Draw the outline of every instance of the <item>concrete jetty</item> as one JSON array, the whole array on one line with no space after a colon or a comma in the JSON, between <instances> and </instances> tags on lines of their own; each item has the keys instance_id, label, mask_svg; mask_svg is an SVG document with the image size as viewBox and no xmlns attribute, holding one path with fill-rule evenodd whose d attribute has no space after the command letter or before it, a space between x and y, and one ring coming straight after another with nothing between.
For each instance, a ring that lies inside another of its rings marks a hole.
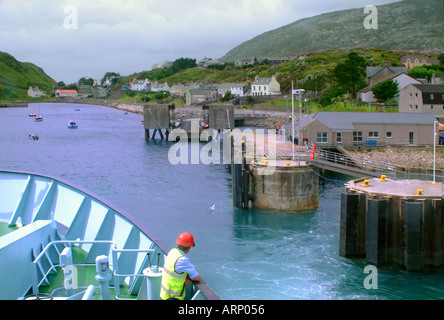
<instances>
[{"instance_id":1,"label":"concrete jetty","mask_svg":"<svg viewBox=\"0 0 444 320\"><path fill-rule=\"evenodd\" d=\"M409 270L422 270L428 267L436 267L444 265L444 230L443 226L444 212L444 202L442 198L443 184L419 180L388 180L384 176L379 178L353 180L346 184L345 192L341 194L340 229L340 236L339 255L348 258L365 258L368 263L376 266L389 265L396 265Z\"/></svg>"},{"instance_id":2,"label":"concrete jetty","mask_svg":"<svg viewBox=\"0 0 444 320\"><path fill-rule=\"evenodd\" d=\"M310 155L306 147L293 146L290 142L279 141L274 135L239 132L233 132L232 137L231 167L233 198L233 206L245 209L253 207L272 210L289 211L300 211L313 209L319 206L319 177L314 168L306 162ZM240 142L241 149L239 149L239 140Z\"/></svg>"}]
</instances>

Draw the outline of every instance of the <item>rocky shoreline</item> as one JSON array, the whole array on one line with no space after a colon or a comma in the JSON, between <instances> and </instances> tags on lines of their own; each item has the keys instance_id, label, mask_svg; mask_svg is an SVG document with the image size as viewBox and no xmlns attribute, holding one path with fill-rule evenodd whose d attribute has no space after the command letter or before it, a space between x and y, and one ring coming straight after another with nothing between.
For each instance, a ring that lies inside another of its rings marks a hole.
<instances>
[{"instance_id":1,"label":"rocky shoreline","mask_svg":"<svg viewBox=\"0 0 444 320\"><path fill-rule=\"evenodd\" d=\"M370 160L394 164L409 168L419 168L423 169L428 168L433 168L433 148L429 147L420 148L414 147L386 147L385 149L361 150L348 150L348 153L353 156L360 157ZM436 169L444 169L444 149L438 146L436 153Z\"/></svg>"}]
</instances>

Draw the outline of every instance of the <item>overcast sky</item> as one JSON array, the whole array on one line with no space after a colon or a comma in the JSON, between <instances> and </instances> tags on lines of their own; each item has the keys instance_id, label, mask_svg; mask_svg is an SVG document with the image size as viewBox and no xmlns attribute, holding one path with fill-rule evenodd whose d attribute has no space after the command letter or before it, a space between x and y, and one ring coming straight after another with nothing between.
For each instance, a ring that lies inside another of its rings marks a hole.
<instances>
[{"instance_id":1,"label":"overcast sky","mask_svg":"<svg viewBox=\"0 0 444 320\"><path fill-rule=\"evenodd\" d=\"M204 57L219 58L236 46L264 32L278 28L300 19L332 11L391 3L397 0L196 0L0 0L0 51L12 54L18 61L31 62L43 68L46 73L58 82L73 83L85 75L98 80L108 71L118 72L122 75L129 75L138 72L150 70L154 64L183 57L199 60Z\"/></svg>"}]
</instances>

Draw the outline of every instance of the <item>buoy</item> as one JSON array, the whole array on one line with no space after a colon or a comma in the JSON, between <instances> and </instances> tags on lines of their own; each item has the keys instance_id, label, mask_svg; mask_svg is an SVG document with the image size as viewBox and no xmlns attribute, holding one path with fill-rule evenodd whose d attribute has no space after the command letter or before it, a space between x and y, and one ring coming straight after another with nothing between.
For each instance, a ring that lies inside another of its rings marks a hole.
<instances>
[{"instance_id":1,"label":"buoy","mask_svg":"<svg viewBox=\"0 0 444 320\"><path fill-rule=\"evenodd\" d=\"M364 183L360 185L363 187L370 187L369 183L370 181L371 180L366 180L368 179L364 180Z\"/></svg>"},{"instance_id":2,"label":"buoy","mask_svg":"<svg viewBox=\"0 0 444 320\"><path fill-rule=\"evenodd\" d=\"M424 191L423 189L417 189L416 195L422 195Z\"/></svg>"},{"instance_id":3,"label":"buoy","mask_svg":"<svg viewBox=\"0 0 444 320\"><path fill-rule=\"evenodd\" d=\"M265 160L264 163L266 165L268 165L268 160Z\"/></svg>"},{"instance_id":4,"label":"buoy","mask_svg":"<svg viewBox=\"0 0 444 320\"><path fill-rule=\"evenodd\" d=\"M316 145L314 143L313 145L313 151L317 150L316 149Z\"/></svg>"},{"instance_id":5,"label":"buoy","mask_svg":"<svg viewBox=\"0 0 444 320\"><path fill-rule=\"evenodd\" d=\"M381 175L380 179L378 179L378 181L383 182L387 182L386 178L388 177L385 175Z\"/></svg>"},{"instance_id":6,"label":"buoy","mask_svg":"<svg viewBox=\"0 0 444 320\"><path fill-rule=\"evenodd\" d=\"M314 152L312 149L310 152L310 159L313 160L314 160Z\"/></svg>"}]
</instances>

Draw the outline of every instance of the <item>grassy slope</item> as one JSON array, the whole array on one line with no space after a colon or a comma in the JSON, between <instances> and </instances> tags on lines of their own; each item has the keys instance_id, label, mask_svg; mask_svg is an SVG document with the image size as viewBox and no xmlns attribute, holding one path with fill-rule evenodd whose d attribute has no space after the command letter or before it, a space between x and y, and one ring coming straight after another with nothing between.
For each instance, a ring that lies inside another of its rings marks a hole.
<instances>
[{"instance_id":1,"label":"grassy slope","mask_svg":"<svg viewBox=\"0 0 444 320\"><path fill-rule=\"evenodd\" d=\"M50 90L56 83L52 78L45 74L45 72L39 67L31 63L23 63L18 61L12 56L4 52L0 52L0 89L7 88L15 94L15 98L19 98L26 97L29 86L38 87L43 90Z\"/></svg>"}]
</instances>

